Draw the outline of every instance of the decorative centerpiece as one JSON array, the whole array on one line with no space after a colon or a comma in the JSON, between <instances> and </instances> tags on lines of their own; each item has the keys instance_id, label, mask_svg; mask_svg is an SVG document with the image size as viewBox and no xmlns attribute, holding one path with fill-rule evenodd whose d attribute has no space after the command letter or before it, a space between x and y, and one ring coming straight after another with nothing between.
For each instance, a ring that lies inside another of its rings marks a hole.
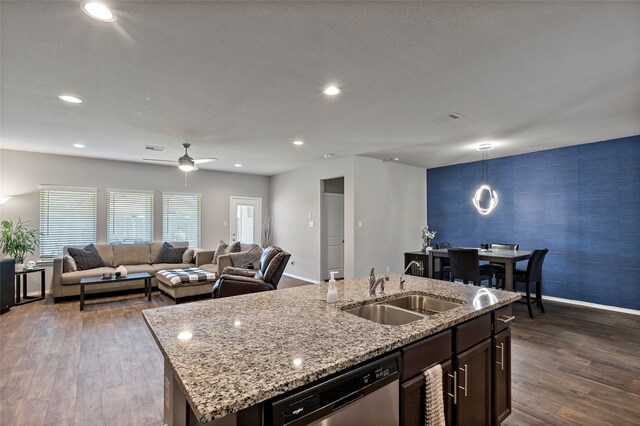
<instances>
[{"instance_id":1,"label":"decorative centerpiece","mask_svg":"<svg viewBox=\"0 0 640 426\"><path fill-rule=\"evenodd\" d=\"M15 224L11 221L6 220L1 222L0 247L0 251L15 259L16 263L16 271L23 271L25 258L27 254L33 254L38 246L39 240L39 233L38 229L19 219Z\"/></svg>"},{"instance_id":2,"label":"decorative centerpiece","mask_svg":"<svg viewBox=\"0 0 640 426\"><path fill-rule=\"evenodd\" d=\"M432 241L435 236L437 233L437 231L430 231L428 226L427 226L422 229L422 251L425 252L432 249Z\"/></svg>"}]
</instances>

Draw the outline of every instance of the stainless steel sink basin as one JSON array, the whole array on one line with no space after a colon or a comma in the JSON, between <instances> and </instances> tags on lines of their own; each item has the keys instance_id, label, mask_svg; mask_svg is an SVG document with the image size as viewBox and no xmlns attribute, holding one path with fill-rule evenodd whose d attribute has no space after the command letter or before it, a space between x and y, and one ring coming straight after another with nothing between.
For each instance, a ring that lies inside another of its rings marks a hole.
<instances>
[{"instance_id":1,"label":"stainless steel sink basin","mask_svg":"<svg viewBox=\"0 0 640 426\"><path fill-rule=\"evenodd\" d=\"M345 312L355 315L380 324L389 325L404 325L424 318L424 316L386 305L380 304L370 304L346 310Z\"/></svg>"},{"instance_id":2,"label":"stainless steel sink basin","mask_svg":"<svg viewBox=\"0 0 640 426\"><path fill-rule=\"evenodd\" d=\"M427 315L431 315L447 311L455 308L461 306L461 304L437 298L434 298L422 295L410 295L401 298L385 301L384 304L395 306L400 308L418 312Z\"/></svg>"}]
</instances>

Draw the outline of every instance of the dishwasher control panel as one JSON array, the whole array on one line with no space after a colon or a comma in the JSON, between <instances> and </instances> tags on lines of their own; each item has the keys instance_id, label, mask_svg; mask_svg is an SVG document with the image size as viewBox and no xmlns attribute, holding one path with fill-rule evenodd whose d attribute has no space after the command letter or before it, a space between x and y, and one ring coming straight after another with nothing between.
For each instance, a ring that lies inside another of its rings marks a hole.
<instances>
[{"instance_id":1,"label":"dishwasher control panel","mask_svg":"<svg viewBox=\"0 0 640 426\"><path fill-rule=\"evenodd\" d=\"M398 378L400 369L400 355L395 353L377 360L341 373L334 377L325 380L306 389L288 396L281 397L267 404L267 415L265 419L275 426L306 424L342 408Z\"/></svg>"}]
</instances>

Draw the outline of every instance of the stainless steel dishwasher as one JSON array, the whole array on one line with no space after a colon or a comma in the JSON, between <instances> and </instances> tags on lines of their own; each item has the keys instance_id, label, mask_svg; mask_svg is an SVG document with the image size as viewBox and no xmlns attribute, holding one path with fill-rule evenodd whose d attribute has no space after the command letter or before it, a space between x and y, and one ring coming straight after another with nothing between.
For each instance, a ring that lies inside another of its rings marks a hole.
<instances>
[{"instance_id":1,"label":"stainless steel dishwasher","mask_svg":"<svg viewBox=\"0 0 640 426\"><path fill-rule=\"evenodd\" d=\"M268 406L267 418L271 420L273 426L289 426L312 425L320 426L351 425L373 425L388 426L399 425L399 393L400 361L399 353L396 353L347 371L304 390L273 401Z\"/></svg>"}]
</instances>

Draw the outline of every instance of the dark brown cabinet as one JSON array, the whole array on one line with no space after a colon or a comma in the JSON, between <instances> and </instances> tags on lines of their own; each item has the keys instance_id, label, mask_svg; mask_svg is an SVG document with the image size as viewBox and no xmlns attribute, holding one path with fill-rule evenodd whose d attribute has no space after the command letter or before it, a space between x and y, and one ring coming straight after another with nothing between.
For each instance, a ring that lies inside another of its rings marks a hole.
<instances>
[{"instance_id":1,"label":"dark brown cabinet","mask_svg":"<svg viewBox=\"0 0 640 426\"><path fill-rule=\"evenodd\" d=\"M404 262L405 268L413 261L417 262L417 265L414 264L407 272L407 274L417 276L424 277L428 277L429 267L429 252L413 251L415 252L404 252Z\"/></svg>"},{"instance_id":2,"label":"dark brown cabinet","mask_svg":"<svg viewBox=\"0 0 640 426\"><path fill-rule=\"evenodd\" d=\"M493 425L499 425L511 414L511 330L508 328L503 331L495 335L493 350L493 383L494 389L493 414L494 412Z\"/></svg>"},{"instance_id":3,"label":"dark brown cabinet","mask_svg":"<svg viewBox=\"0 0 640 426\"><path fill-rule=\"evenodd\" d=\"M443 390L446 424L463 426L470 425L498 425L508 417L511 412L511 338L509 326L512 319L510 306L460 324L452 329L402 348L403 366L400 390L400 419L402 425L416 425L424 423L425 413L425 386L422 371L436 363L440 363L443 369Z\"/></svg>"},{"instance_id":4,"label":"dark brown cabinet","mask_svg":"<svg viewBox=\"0 0 640 426\"><path fill-rule=\"evenodd\" d=\"M492 357L491 346L491 339L485 339L484 341L461 353L456 356L457 390L457 402L455 412L456 424L462 426L490 426L492 418L491 414L492 398L492 378L491 361Z\"/></svg>"},{"instance_id":5,"label":"dark brown cabinet","mask_svg":"<svg viewBox=\"0 0 640 426\"><path fill-rule=\"evenodd\" d=\"M15 275L15 259L4 259L0 261L0 314L2 314L9 311L11 307L15 305L15 295L14 291Z\"/></svg>"}]
</instances>

